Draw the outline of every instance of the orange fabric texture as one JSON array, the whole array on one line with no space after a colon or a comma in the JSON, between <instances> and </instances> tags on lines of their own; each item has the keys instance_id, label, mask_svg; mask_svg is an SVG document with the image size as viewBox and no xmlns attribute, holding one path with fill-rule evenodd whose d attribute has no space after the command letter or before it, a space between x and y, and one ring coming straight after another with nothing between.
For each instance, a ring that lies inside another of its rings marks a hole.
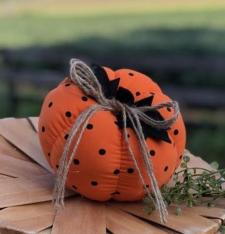
<instances>
[{"instance_id":1,"label":"orange fabric texture","mask_svg":"<svg viewBox=\"0 0 225 234\"><path fill-rule=\"evenodd\" d=\"M68 188L73 190L88 198L95 200L103 201L111 199L123 201L133 201L142 199L145 194L142 183L140 181L137 171L129 154L125 143L122 136L122 130L118 127L116 117L110 111L99 111L90 119L79 146L72 165L69 172L66 184ZM68 78L67 78L47 95L44 101L40 115L39 126L39 137L43 151L51 167L56 170L71 128L79 114L96 101L90 97L88 97ZM169 142L148 137L146 139L153 165L155 175L159 185L160 186L168 182L181 160L185 145L186 139L185 127L183 121L181 114L176 121L167 132L170 140ZM158 85L145 75L133 70L125 69L114 71L109 68L104 68L109 80L120 78L119 83L119 87L127 88L134 96L135 102L152 95L153 97L151 105L154 105L171 100L161 90ZM147 186L151 186L146 174L145 169L134 132L131 128L128 128L130 142L143 175ZM170 108L164 108L158 111L165 120L172 116L172 112Z\"/></svg>"}]
</instances>

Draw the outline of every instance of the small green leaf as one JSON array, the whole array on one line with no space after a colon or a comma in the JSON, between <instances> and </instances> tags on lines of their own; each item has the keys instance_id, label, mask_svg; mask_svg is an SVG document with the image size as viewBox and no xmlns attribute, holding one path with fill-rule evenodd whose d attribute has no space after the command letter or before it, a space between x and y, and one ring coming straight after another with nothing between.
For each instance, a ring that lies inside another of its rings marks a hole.
<instances>
[{"instance_id":1,"label":"small green leaf","mask_svg":"<svg viewBox=\"0 0 225 234\"><path fill-rule=\"evenodd\" d=\"M218 162L214 161L209 165L212 165L210 166L216 170L218 170L219 166Z\"/></svg>"},{"instance_id":2,"label":"small green leaf","mask_svg":"<svg viewBox=\"0 0 225 234\"><path fill-rule=\"evenodd\" d=\"M222 225L220 228L220 230L221 234L225 234L225 225Z\"/></svg>"},{"instance_id":3,"label":"small green leaf","mask_svg":"<svg viewBox=\"0 0 225 234\"><path fill-rule=\"evenodd\" d=\"M208 203L207 206L211 208L211 207L215 207L215 205L211 203Z\"/></svg>"},{"instance_id":4,"label":"small green leaf","mask_svg":"<svg viewBox=\"0 0 225 234\"><path fill-rule=\"evenodd\" d=\"M190 157L186 155L183 157L183 161L187 163L190 161Z\"/></svg>"},{"instance_id":5,"label":"small green leaf","mask_svg":"<svg viewBox=\"0 0 225 234\"><path fill-rule=\"evenodd\" d=\"M179 216L182 214L182 209L180 207L176 207L176 215Z\"/></svg>"},{"instance_id":6,"label":"small green leaf","mask_svg":"<svg viewBox=\"0 0 225 234\"><path fill-rule=\"evenodd\" d=\"M205 168L197 167L189 167L188 163L190 159L187 155L184 159L181 165L182 169L178 172L174 174L174 187L164 186L161 189L162 195L167 205L174 204L178 205L182 204L186 204L186 206L191 207L205 203L210 207L214 207L213 201L221 197L225 198L225 192L222 186L223 183L225 183L225 169L213 170L209 170ZM149 214L154 206L154 205L150 198L144 200L145 202L146 210ZM176 215L181 215L181 208L177 206L175 211ZM213 168L218 169L219 166L217 162L214 162L211 164ZM206 196L212 199L203 202L203 198ZM225 224L222 228L222 233L225 233ZM217 176L219 174L222 176Z\"/></svg>"},{"instance_id":7,"label":"small green leaf","mask_svg":"<svg viewBox=\"0 0 225 234\"><path fill-rule=\"evenodd\" d=\"M191 207L189 208L193 207L193 202L190 200L188 200L188 207Z\"/></svg>"}]
</instances>

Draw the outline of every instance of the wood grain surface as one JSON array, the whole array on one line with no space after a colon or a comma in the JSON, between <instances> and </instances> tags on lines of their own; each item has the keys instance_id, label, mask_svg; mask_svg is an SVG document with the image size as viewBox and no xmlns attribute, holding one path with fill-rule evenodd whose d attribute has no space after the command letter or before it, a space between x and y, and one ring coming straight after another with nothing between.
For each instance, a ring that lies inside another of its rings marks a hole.
<instances>
[{"instance_id":1,"label":"wood grain surface","mask_svg":"<svg viewBox=\"0 0 225 234\"><path fill-rule=\"evenodd\" d=\"M38 117L30 117L25 119L21 119L9 118L0 120L0 234L26 233L53 234L103 234L107 233L120 234L163 234L167 233L200 234L213 234L218 233L219 228L225 221L225 199L218 199L215 203L215 207L209 208L205 206L198 206L191 208L182 206L182 215L176 216L176 206L172 205L168 208L169 212L168 223L161 225L159 218L158 213L155 211L148 215L144 210L142 202L122 203L124 202L111 202L101 203L88 200L71 191L66 191L65 206L57 210L53 208L52 197L55 176L44 157L40 147L37 133ZM211 168L208 164L201 159L190 154L192 166L202 165L200 167Z\"/></svg>"}]
</instances>

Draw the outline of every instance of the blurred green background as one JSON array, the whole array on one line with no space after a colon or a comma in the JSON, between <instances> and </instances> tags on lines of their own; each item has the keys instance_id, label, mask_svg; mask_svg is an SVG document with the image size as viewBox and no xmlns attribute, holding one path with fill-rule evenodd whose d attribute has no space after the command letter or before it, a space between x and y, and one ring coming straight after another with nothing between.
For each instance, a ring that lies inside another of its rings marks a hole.
<instances>
[{"instance_id":1,"label":"blurred green background","mask_svg":"<svg viewBox=\"0 0 225 234\"><path fill-rule=\"evenodd\" d=\"M210 162L217 160L224 168L225 164L225 49L225 1L219 0L208 1L204 0L193 1L163 0L119 0L110 1L96 0L48 0L42 1L14 0L0 0L0 117L16 116L18 117L38 115L43 98L49 90L68 74L68 63L71 56L114 68L126 67L136 69L149 75L162 86L166 94L179 101L185 120L187 128L187 148Z\"/></svg>"}]
</instances>

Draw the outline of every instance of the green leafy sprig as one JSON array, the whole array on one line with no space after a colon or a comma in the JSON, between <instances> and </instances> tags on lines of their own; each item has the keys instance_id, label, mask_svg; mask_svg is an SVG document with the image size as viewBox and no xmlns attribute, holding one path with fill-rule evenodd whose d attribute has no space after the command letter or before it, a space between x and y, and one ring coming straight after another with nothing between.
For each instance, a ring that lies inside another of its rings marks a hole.
<instances>
[{"instance_id":1,"label":"green leafy sprig","mask_svg":"<svg viewBox=\"0 0 225 234\"><path fill-rule=\"evenodd\" d=\"M189 167L187 163L191 160L189 156L185 155L181 164L181 170L175 173L173 177L174 184L175 185L171 187L165 184L161 189L162 194L164 199L168 205L172 204L177 205L184 205L191 207L195 205L199 205L205 202L209 207L214 206L212 202L219 198L225 198L225 191L222 187L222 184L225 183L225 169L221 169L209 170L204 168L198 167ZM155 208L149 198L146 197L144 200L145 206L145 210L149 213ZM182 209L178 206L176 210L176 214L180 216ZM213 163L214 168L219 166L215 163Z\"/></svg>"}]
</instances>

